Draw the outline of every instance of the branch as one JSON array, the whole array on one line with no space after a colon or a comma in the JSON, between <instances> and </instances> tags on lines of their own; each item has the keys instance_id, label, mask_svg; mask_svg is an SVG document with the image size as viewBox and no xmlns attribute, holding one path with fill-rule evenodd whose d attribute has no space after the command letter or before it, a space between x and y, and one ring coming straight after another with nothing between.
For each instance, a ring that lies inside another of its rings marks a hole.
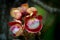
<instances>
[{"instance_id":1,"label":"branch","mask_svg":"<svg viewBox=\"0 0 60 40\"><path fill-rule=\"evenodd\" d=\"M56 8L53 8L46 5L42 2L39 0L32 0L33 3L34 1L34 3L39 5L49 12L51 13L56 12L60 12L60 9Z\"/></svg>"}]
</instances>

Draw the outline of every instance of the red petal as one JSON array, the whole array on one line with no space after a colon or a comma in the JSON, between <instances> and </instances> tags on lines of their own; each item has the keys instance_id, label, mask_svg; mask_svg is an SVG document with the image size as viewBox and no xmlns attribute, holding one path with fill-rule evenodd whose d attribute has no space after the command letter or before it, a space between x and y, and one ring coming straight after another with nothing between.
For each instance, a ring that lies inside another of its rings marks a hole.
<instances>
[{"instance_id":1,"label":"red petal","mask_svg":"<svg viewBox=\"0 0 60 40\"><path fill-rule=\"evenodd\" d=\"M15 24L21 24L18 22L9 22L8 25L11 26Z\"/></svg>"},{"instance_id":2,"label":"red petal","mask_svg":"<svg viewBox=\"0 0 60 40\"><path fill-rule=\"evenodd\" d=\"M31 16L36 16L37 15L37 11L33 11L33 15Z\"/></svg>"},{"instance_id":3,"label":"red petal","mask_svg":"<svg viewBox=\"0 0 60 40\"><path fill-rule=\"evenodd\" d=\"M35 17L39 19L42 20L42 16L41 15L39 15L37 16Z\"/></svg>"}]
</instances>

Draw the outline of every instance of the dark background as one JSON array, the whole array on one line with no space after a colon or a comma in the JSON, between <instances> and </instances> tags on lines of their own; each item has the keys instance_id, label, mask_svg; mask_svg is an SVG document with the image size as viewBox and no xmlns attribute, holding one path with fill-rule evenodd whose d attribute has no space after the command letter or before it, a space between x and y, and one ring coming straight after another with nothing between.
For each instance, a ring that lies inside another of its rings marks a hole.
<instances>
[{"instance_id":1,"label":"dark background","mask_svg":"<svg viewBox=\"0 0 60 40\"><path fill-rule=\"evenodd\" d=\"M29 0L28 1L26 0L0 0L0 40L8 40L9 36L9 29L8 31L9 28L7 24L8 22L12 20L12 18L9 13L11 8L16 7L18 7L22 4L26 2L30 3L29 4L29 6L33 6L35 4L33 3ZM54 24L55 28L54 35L55 40L60 40L60 12L57 11L52 13L54 15L56 15ZM60 1L58 0L41 0L42 2L49 6L51 6L51 7L60 9ZM47 10L47 12L48 12L48 11Z\"/></svg>"}]
</instances>

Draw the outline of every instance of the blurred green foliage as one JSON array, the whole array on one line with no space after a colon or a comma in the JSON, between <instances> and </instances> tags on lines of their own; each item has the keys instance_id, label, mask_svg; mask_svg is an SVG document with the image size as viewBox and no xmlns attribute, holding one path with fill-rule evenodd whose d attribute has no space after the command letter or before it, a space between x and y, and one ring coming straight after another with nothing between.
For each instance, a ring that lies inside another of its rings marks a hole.
<instances>
[{"instance_id":1,"label":"blurred green foliage","mask_svg":"<svg viewBox=\"0 0 60 40\"><path fill-rule=\"evenodd\" d=\"M38 12L38 15L42 15L43 17L43 28L41 32L41 36L40 36L42 40L54 40L54 29L55 29L54 25L55 15L49 13L45 10L39 6L37 5L33 5L37 8Z\"/></svg>"}]
</instances>

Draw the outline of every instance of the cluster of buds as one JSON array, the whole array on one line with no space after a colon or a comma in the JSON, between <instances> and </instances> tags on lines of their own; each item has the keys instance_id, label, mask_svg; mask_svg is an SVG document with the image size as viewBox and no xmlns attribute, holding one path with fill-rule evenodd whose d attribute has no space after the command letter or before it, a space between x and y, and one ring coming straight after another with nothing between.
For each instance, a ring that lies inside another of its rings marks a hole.
<instances>
[{"instance_id":1,"label":"cluster of buds","mask_svg":"<svg viewBox=\"0 0 60 40\"><path fill-rule=\"evenodd\" d=\"M13 21L8 23L9 27L10 25L10 30L13 34L15 36L19 36L23 34L24 30L25 30L29 33L37 33L41 31L42 27L42 16L41 15L37 15L37 9L34 7L28 7L28 6L27 2L26 4L22 4L21 7L16 8L12 8L10 13L13 18Z\"/></svg>"}]
</instances>

